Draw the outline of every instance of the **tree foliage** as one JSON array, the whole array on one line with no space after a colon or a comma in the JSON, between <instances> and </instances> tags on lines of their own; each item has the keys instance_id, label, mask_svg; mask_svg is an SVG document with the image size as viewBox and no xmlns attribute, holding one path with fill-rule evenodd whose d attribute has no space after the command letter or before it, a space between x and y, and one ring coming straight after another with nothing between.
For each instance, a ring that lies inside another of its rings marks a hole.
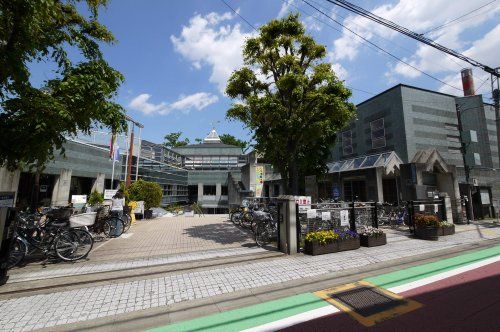
<instances>
[{"instance_id":1,"label":"tree foliage","mask_svg":"<svg viewBox=\"0 0 500 332\"><path fill-rule=\"evenodd\" d=\"M299 174L319 174L324 172L331 147L335 143L336 133L355 115L355 106L347 101L351 93L333 72L331 64L322 62L326 55L325 47L316 43L312 37L306 34L298 14L292 14L282 19L275 19L259 28L259 35L246 41L243 51L245 66L233 73L228 82L226 92L230 97L238 100L227 112L227 118L240 120L252 130L257 150L280 172L284 180L286 193L299 194Z\"/></svg>"},{"instance_id":2,"label":"tree foliage","mask_svg":"<svg viewBox=\"0 0 500 332\"><path fill-rule=\"evenodd\" d=\"M129 199L133 201L144 201L145 209L147 210L154 207L158 207L160 205L163 194L163 191L161 187L158 183L145 181L141 179L131 184L128 189Z\"/></svg>"},{"instance_id":3,"label":"tree foliage","mask_svg":"<svg viewBox=\"0 0 500 332\"><path fill-rule=\"evenodd\" d=\"M168 148L172 148L185 146L189 144L189 142L190 142L188 138L186 138L183 140L179 140L179 139L182 134L182 132L173 132L164 136L164 146Z\"/></svg>"},{"instance_id":4,"label":"tree foliage","mask_svg":"<svg viewBox=\"0 0 500 332\"><path fill-rule=\"evenodd\" d=\"M232 135L228 134L223 134L219 136L221 140L221 142L225 144L232 145L236 146L241 147L244 152L248 149L249 143L245 141L239 139Z\"/></svg>"},{"instance_id":5,"label":"tree foliage","mask_svg":"<svg viewBox=\"0 0 500 332\"><path fill-rule=\"evenodd\" d=\"M0 165L6 165L11 169L23 166L36 166L40 168L53 157L54 150L61 149L66 136L76 135L78 131L88 132L95 127L106 126L118 131L126 128L124 109L113 100L124 77L103 59L99 43L114 43L114 37L106 28L98 22L98 9L106 4L106 0L89 0L85 1L89 10L87 16L80 14L77 9L79 0L14 0L0 2ZM46 62L55 64L54 76L38 86L33 85L30 74L30 64ZM73 61L67 53L73 49L79 51L78 61Z\"/></svg>"}]
</instances>

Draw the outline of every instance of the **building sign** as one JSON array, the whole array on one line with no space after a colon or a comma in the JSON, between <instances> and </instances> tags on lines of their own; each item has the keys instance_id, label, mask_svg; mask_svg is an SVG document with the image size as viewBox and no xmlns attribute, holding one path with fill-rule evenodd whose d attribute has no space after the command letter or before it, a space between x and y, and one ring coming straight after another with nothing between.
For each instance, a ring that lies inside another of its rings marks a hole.
<instances>
[{"instance_id":1,"label":"building sign","mask_svg":"<svg viewBox=\"0 0 500 332\"><path fill-rule=\"evenodd\" d=\"M341 226L349 226L349 210L341 210L340 212L340 216Z\"/></svg>"},{"instance_id":2,"label":"building sign","mask_svg":"<svg viewBox=\"0 0 500 332\"><path fill-rule=\"evenodd\" d=\"M255 169L256 177L255 196L256 197L262 197L263 188L264 180L264 166L256 166Z\"/></svg>"},{"instance_id":3,"label":"building sign","mask_svg":"<svg viewBox=\"0 0 500 332\"><path fill-rule=\"evenodd\" d=\"M317 216L317 210L315 209L310 209L306 211L307 215L307 219L315 219Z\"/></svg>"},{"instance_id":4,"label":"building sign","mask_svg":"<svg viewBox=\"0 0 500 332\"><path fill-rule=\"evenodd\" d=\"M487 191L481 191L480 195L481 197L481 203L484 205L489 205L490 203L490 199L489 192Z\"/></svg>"},{"instance_id":5,"label":"building sign","mask_svg":"<svg viewBox=\"0 0 500 332\"><path fill-rule=\"evenodd\" d=\"M306 213L307 210L311 209L311 196L294 196L294 198L299 207L299 213Z\"/></svg>"},{"instance_id":6,"label":"building sign","mask_svg":"<svg viewBox=\"0 0 500 332\"><path fill-rule=\"evenodd\" d=\"M14 207L14 204L15 192L0 192L0 207Z\"/></svg>"},{"instance_id":7,"label":"building sign","mask_svg":"<svg viewBox=\"0 0 500 332\"><path fill-rule=\"evenodd\" d=\"M76 204L86 204L87 202L87 195L72 195L71 198L71 203L75 205Z\"/></svg>"},{"instance_id":8,"label":"building sign","mask_svg":"<svg viewBox=\"0 0 500 332\"><path fill-rule=\"evenodd\" d=\"M104 190L104 199L107 200L112 199L118 190L117 189L113 190L108 189Z\"/></svg>"}]
</instances>

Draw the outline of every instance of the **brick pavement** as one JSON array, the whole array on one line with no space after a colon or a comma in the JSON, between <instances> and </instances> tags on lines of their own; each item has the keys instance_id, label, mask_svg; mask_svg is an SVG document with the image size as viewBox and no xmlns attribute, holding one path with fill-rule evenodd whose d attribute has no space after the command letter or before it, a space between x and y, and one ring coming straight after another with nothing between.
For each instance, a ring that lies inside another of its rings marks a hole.
<instances>
[{"instance_id":1,"label":"brick pavement","mask_svg":"<svg viewBox=\"0 0 500 332\"><path fill-rule=\"evenodd\" d=\"M250 233L235 226L228 220L228 215L206 215L202 217L188 217L180 216L170 218L166 217L147 220L140 220L128 231L133 235L126 237L121 237L107 241L103 246L96 245L96 249L92 251L88 258L92 261L116 261L134 258L176 254L186 252L240 247L256 243Z\"/></svg>"},{"instance_id":2,"label":"brick pavement","mask_svg":"<svg viewBox=\"0 0 500 332\"><path fill-rule=\"evenodd\" d=\"M41 328L48 328L58 325L117 315L123 313L170 305L195 299L206 298L222 294L326 274L333 274L347 269L363 267L370 264L419 255L478 241L500 238L500 228L486 228L472 225L459 227L460 232L455 235L441 238L437 241L426 241L410 239L393 232L388 233L388 244L382 247L362 248L357 250L312 257L301 255L233 266L147 279L65 291L0 300L0 326L2 331L25 331Z\"/></svg>"}]
</instances>

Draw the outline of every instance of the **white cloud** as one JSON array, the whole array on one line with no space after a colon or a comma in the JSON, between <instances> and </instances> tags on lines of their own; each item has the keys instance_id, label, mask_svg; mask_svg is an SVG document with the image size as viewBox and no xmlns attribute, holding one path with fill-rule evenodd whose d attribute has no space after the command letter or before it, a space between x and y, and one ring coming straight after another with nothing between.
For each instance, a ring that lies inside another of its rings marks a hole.
<instances>
[{"instance_id":1,"label":"white cloud","mask_svg":"<svg viewBox=\"0 0 500 332\"><path fill-rule=\"evenodd\" d=\"M148 102L151 96L150 94L141 94L136 97L130 102L129 107L142 113L147 115L161 112L167 109L167 105L163 102L159 104L155 104Z\"/></svg>"},{"instance_id":2,"label":"white cloud","mask_svg":"<svg viewBox=\"0 0 500 332\"><path fill-rule=\"evenodd\" d=\"M180 110L184 112L188 111L193 108L198 110L202 110L208 106L217 102L219 97L210 93L203 92L199 92L188 96L180 96L177 101L169 105L171 109Z\"/></svg>"},{"instance_id":3,"label":"white cloud","mask_svg":"<svg viewBox=\"0 0 500 332\"><path fill-rule=\"evenodd\" d=\"M468 0L455 0L451 6L448 0L400 0L394 4L385 4L370 10L377 15L397 23L414 31L425 32L450 20L478 7L477 2ZM500 7L486 7L483 14L471 20L466 20L456 24L452 24L444 29L433 32L429 36L438 42L450 48L461 49L464 45L461 35L464 31L472 27L476 27L492 18L500 11ZM374 42L380 45L389 45L389 49L393 50L397 48L394 44L390 44L375 35L391 40L399 34L374 22L359 16L350 15L342 23L369 40L378 39ZM424 45L420 45L415 55L409 56L407 60L421 69L433 72L450 70L450 60L434 49ZM355 59L358 54L363 41L344 29L343 35L334 41L334 55L336 60L346 59L351 60ZM411 77L418 76L414 70L400 63L394 70L395 73ZM396 53L401 54L399 48ZM425 61L421 59L431 59Z\"/></svg>"},{"instance_id":4,"label":"white cloud","mask_svg":"<svg viewBox=\"0 0 500 332\"><path fill-rule=\"evenodd\" d=\"M232 19L236 16L229 13L220 14L213 12L203 16L198 14L191 18L188 25L183 27L179 36L171 36L170 38L174 46L175 51L179 53L185 58L190 61L194 68L200 69L205 65L211 67L211 73L209 81L217 85L218 89L222 92L224 91L228 80L232 72L243 65L242 50L245 39L251 36L251 33L246 33L241 30L241 26L237 23L231 26L230 24L225 25L221 24Z\"/></svg>"},{"instance_id":5,"label":"white cloud","mask_svg":"<svg viewBox=\"0 0 500 332\"><path fill-rule=\"evenodd\" d=\"M165 115L170 113L173 110L178 110L184 113L189 113L192 109L201 110L212 104L216 103L218 100L218 96L205 92L200 92L187 96L181 95L178 100L170 104L163 102L156 104L149 102L151 95L149 94L141 94L136 97L129 103L129 107L134 110L136 110L146 115L157 114Z\"/></svg>"}]
</instances>

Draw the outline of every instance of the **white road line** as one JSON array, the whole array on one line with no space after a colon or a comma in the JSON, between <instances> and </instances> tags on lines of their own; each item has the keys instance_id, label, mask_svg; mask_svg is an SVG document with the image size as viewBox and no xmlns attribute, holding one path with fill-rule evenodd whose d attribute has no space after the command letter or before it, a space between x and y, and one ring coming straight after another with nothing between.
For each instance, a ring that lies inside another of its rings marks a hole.
<instances>
[{"instance_id":1,"label":"white road line","mask_svg":"<svg viewBox=\"0 0 500 332\"><path fill-rule=\"evenodd\" d=\"M245 332L261 332L274 331L282 329L305 322L340 312L341 311L332 305L328 304L326 306L282 319L242 331ZM388 290L394 293L401 293L416 288L438 281L491 264L500 261L500 256L496 256L452 270L402 285L389 288Z\"/></svg>"},{"instance_id":2,"label":"white road line","mask_svg":"<svg viewBox=\"0 0 500 332\"><path fill-rule=\"evenodd\" d=\"M241 331L244 332L270 332L275 331L311 320L329 315L334 314L341 311L335 307L331 305L327 304L326 306L312 310L299 314L289 317L265 324L252 328Z\"/></svg>"}]
</instances>

